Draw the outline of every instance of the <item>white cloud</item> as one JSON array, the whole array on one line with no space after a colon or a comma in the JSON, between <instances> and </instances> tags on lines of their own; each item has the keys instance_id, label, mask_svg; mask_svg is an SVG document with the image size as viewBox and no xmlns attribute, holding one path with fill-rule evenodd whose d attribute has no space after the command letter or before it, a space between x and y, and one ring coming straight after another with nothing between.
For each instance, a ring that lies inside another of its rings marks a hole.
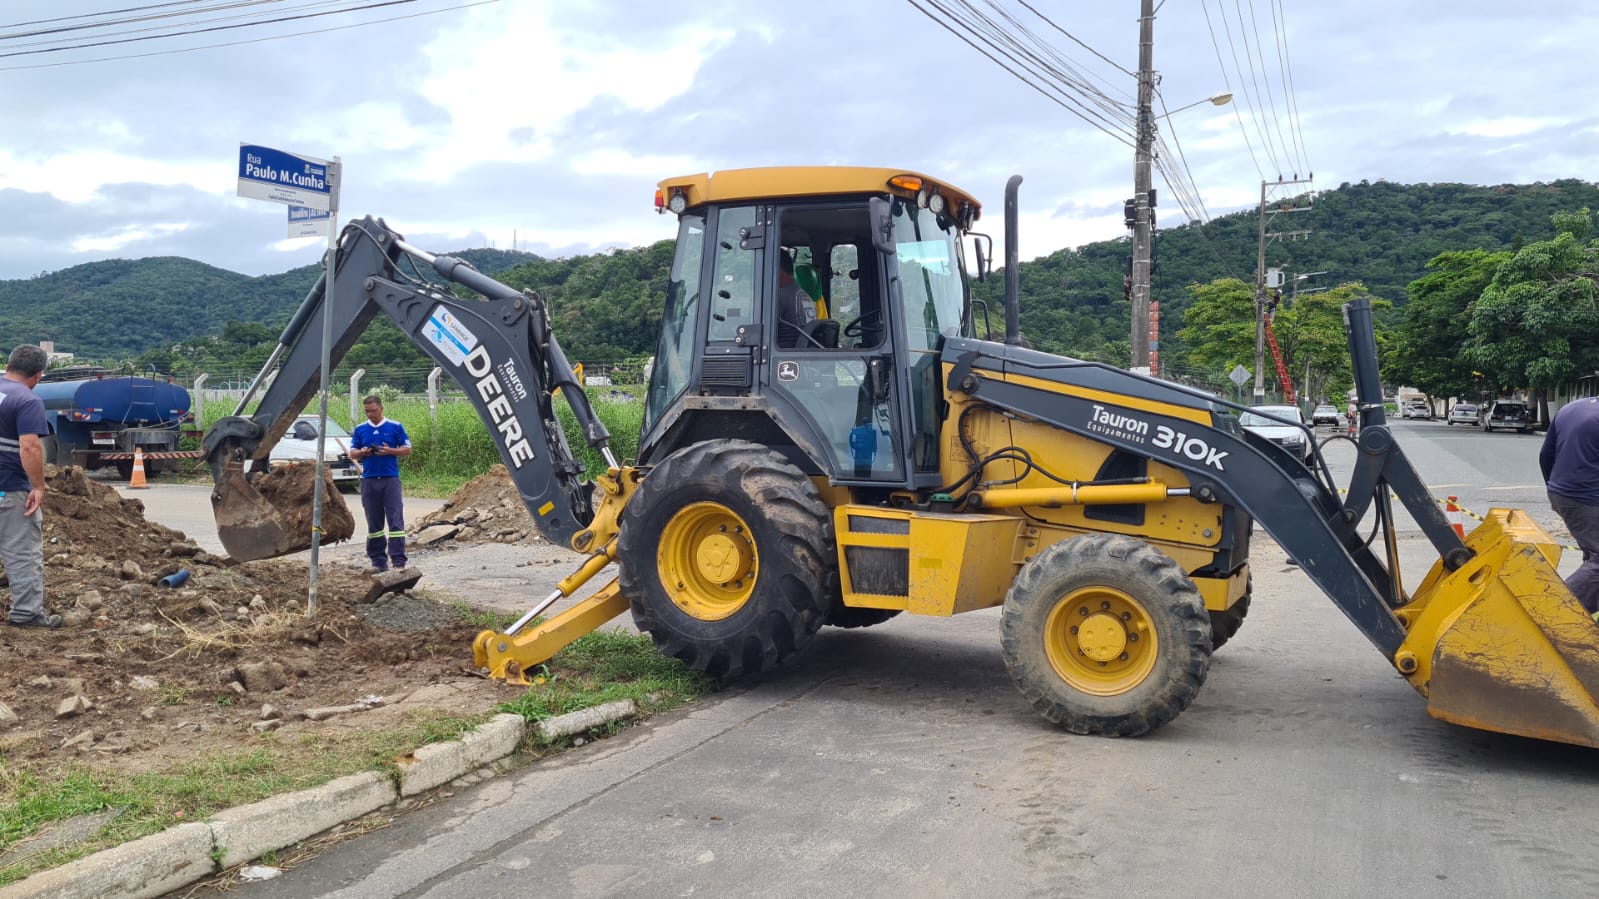
<instances>
[{"instance_id":1,"label":"white cloud","mask_svg":"<svg viewBox=\"0 0 1599 899\"><path fill-rule=\"evenodd\" d=\"M80 237L72 241L71 245L73 250L80 253L99 253L112 254L124 252L128 247L144 242L182 233L188 230L189 223L158 223L139 226L127 226L101 235Z\"/></svg>"},{"instance_id":2,"label":"white cloud","mask_svg":"<svg viewBox=\"0 0 1599 899\"><path fill-rule=\"evenodd\" d=\"M1536 118L1511 116L1493 119L1477 120L1465 124L1453 132L1476 137L1497 138L1515 137L1531 133L1542 129L1564 127L1570 124L1569 120L1554 117Z\"/></svg>"}]
</instances>

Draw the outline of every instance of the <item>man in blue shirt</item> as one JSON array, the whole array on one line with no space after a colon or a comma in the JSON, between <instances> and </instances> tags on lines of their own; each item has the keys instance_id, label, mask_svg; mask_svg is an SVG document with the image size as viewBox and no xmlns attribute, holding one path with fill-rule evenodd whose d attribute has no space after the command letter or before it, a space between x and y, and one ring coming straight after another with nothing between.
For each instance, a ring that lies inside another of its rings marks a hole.
<instances>
[{"instance_id":1,"label":"man in blue shirt","mask_svg":"<svg viewBox=\"0 0 1599 899\"><path fill-rule=\"evenodd\" d=\"M1559 514L1583 555L1582 565L1565 580L1568 587L1589 614L1599 612L1599 398L1584 398L1569 403L1559 409L1549 427L1540 452L1539 460L1552 508Z\"/></svg>"},{"instance_id":2,"label":"man in blue shirt","mask_svg":"<svg viewBox=\"0 0 1599 899\"><path fill-rule=\"evenodd\" d=\"M33 392L47 364L48 356L39 346L24 344L11 351L0 384L0 558L8 577L11 597L8 618L10 626L53 629L62 626L62 616L45 611L42 542L42 501L46 490L44 454L41 438L49 433L42 402Z\"/></svg>"},{"instance_id":3,"label":"man in blue shirt","mask_svg":"<svg viewBox=\"0 0 1599 899\"><path fill-rule=\"evenodd\" d=\"M407 566L405 526L398 459L410 455L412 450L407 432L401 424L384 418L381 400L376 394L363 398L363 408L368 420L358 425L352 435L350 457L362 465L361 500L368 526L367 551L374 574L388 570L390 563L398 570Z\"/></svg>"}]
</instances>

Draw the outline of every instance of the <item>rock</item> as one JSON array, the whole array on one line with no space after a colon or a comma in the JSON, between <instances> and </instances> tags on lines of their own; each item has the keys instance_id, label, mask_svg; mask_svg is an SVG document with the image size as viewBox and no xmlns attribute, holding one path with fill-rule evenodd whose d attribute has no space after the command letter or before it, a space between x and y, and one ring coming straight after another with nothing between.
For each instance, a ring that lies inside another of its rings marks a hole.
<instances>
[{"instance_id":1,"label":"rock","mask_svg":"<svg viewBox=\"0 0 1599 899\"><path fill-rule=\"evenodd\" d=\"M320 721L342 715L370 710L373 706L361 703L355 704L308 709L304 712L305 717L313 721Z\"/></svg>"},{"instance_id":2,"label":"rock","mask_svg":"<svg viewBox=\"0 0 1599 899\"><path fill-rule=\"evenodd\" d=\"M448 524L440 524L424 528L410 540L419 546L431 546L454 537L461 529L458 525Z\"/></svg>"},{"instance_id":3,"label":"rock","mask_svg":"<svg viewBox=\"0 0 1599 899\"><path fill-rule=\"evenodd\" d=\"M20 722L20 718L13 709L4 703L0 701L0 727L8 727L16 725Z\"/></svg>"},{"instance_id":4,"label":"rock","mask_svg":"<svg viewBox=\"0 0 1599 899\"><path fill-rule=\"evenodd\" d=\"M288 613L298 613L301 607L299 601L291 599L284 603L283 610Z\"/></svg>"},{"instance_id":5,"label":"rock","mask_svg":"<svg viewBox=\"0 0 1599 899\"><path fill-rule=\"evenodd\" d=\"M118 576L125 580L136 581L143 581L145 577L143 570L137 563L130 559L123 561L118 571Z\"/></svg>"},{"instance_id":6,"label":"rock","mask_svg":"<svg viewBox=\"0 0 1599 899\"><path fill-rule=\"evenodd\" d=\"M154 677L146 675L139 675L131 678L128 685L133 689L143 691L151 691L159 689L160 685L158 680Z\"/></svg>"},{"instance_id":7,"label":"rock","mask_svg":"<svg viewBox=\"0 0 1599 899\"><path fill-rule=\"evenodd\" d=\"M159 715L159 710L154 707L146 707L140 711L140 718L146 721L152 721Z\"/></svg>"},{"instance_id":8,"label":"rock","mask_svg":"<svg viewBox=\"0 0 1599 899\"><path fill-rule=\"evenodd\" d=\"M212 615L221 616L223 613L221 606L214 600L209 597L204 597L199 602L199 606L203 608Z\"/></svg>"},{"instance_id":9,"label":"rock","mask_svg":"<svg viewBox=\"0 0 1599 899\"><path fill-rule=\"evenodd\" d=\"M245 686L237 680L228 683L227 688L237 695L242 696L246 695L247 691Z\"/></svg>"},{"instance_id":10,"label":"rock","mask_svg":"<svg viewBox=\"0 0 1599 899\"><path fill-rule=\"evenodd\" d=\"M234 613L237 618L243 620L248 621L251 616L251 612L249 608L245 606L240 606L235 609Z\"/></svg>"},{"instance_id":11,"label":"rock","mask_svg":"<svg viewBox=\"0 0 1599 899\"><path fill-rule=\"evenodd\" d=\"M167 549L168 554L174 557L189 557L197 555L200 551L198 546L189 542L172 542Z\"/></svg>"},{"instance_id":12,"label":"rock","mask_svg":"<svg viewBox=\"0 0 1599 899\"><path fill-rule=\"evenodd\" d=\"M75 604L77 608L92 612L99 610L104 606L104 600L102 594L97 590L90 590L79 596Z\"/></svg>"},{"instance_id":13,"label":"rock","mask_svg":"<svg viewBox=\"0 0 1599 899\"><path fill-rule=\"evenodd\" d=\"M255 612L263 612L268 610L268 605L264 599L260 594L256 594L251 600L249 604L249 609Z\"/></svg>"},{"instance_id":14,"label":"rock","mask_svg":"<svg viewBox=\"0 0 1599 899\"><path fill-rule=\"evenodd\" d=\"M84 695L85 691L85 684L83 678L65 678L60 683L70 695Z\"/></svg>"},{"instance_id":15,"label":"rock","mask_svg":"<svg viewBox=\"0 0 1599 899\"><path fill-rule=\"evenodd\" d=\"M153 635L159 631L159 626L151 622L146 622L139 625L136 629L137 633L146 636Z\"/></svg>"},{"instance_id":16,"label":"rock","mask_svg":"<svg viewBox=\"0 0 1599 899\"><path fill-rule=\"evenodd\" d=\"M52 679L46 675L41 675L28 681L27 685L31 687L36 687L47 688L53 685Z\"/></svg>"},{"instance_id":17,"label":"rock","mask_svg":"<svg viewBox=\"0 0 1599 899\"><path fill-rule=\"evenodd\" d=\"M64 626L71 628L80 628L86 625L91 618L91 613L82 609L74 608L61 612Z\"/></svg>"},{"instance_id":18,"label":"rock","mask_svg":"<svg viewBox=\"0 0 1599 899\"><path fill-rule=\"evenodd\" d=\"M269 704L263 704L260 709L259 716L260 720L271 720L281 718L282 714L281 710L276 706Z\"/></svg>"},{"instance_id":19,"label":"rock","mask_svg":"<svg viewBox=\"0 0 1599 899\"><path fill-rule=\"evenodd\" d=\"M137 583L129 583L121 586L119 591L134 597L139 597L144 595L147 589L145 585Z\"/></svg>"},{"instance_id":20,"label":"rock","mask_svg":"<svg viewBox=\"0 0 1599 899\"><path fill-rule=\"evenodd\" d=\"M55 718L60 719L66 719L75 717L93 708L93 703L84 696L75 694L63 700L59 703Z\"/></svg>"},{"instance_id":21,"label":"rock","mask_svg":"<svg viewBox=\"0 0 1599 899\"><path fill-rule=\"evenodd\" d=\"M251 723L249 727L251 731L258 734L262 734L274 731L281 727L284 722L278 719L271 719L269 720L261 720Z\"/></svg>"},{"instance_id":22,"label":"rock","mask_svg":"<svg viewBox=\"0 0 1599 899\"><path fill-rule=\"evenodd\" d=\"M418 568L408 567L403 569L387 571L371 577L372 585L360 602L365 603L372 603L385 594L405 591L416 585L424 575Z\"/></svg>"},{"instance_id":23,"label":"rock","mask_svg":"<svg viewBox=\"0 0 1599 899\"><path fill-rule=\"evenodd\" d=\"M89 748L94 742L95 736L92 730L86 730L66 740L60 745L59 749L66 749L77 748L82 749Z\"/></svg>"},{"instance_id":24,"label":"rock","mask_svg":"<svg viewBox=\"0 0 1599 899\"><path fill-rule=\"evenodd\" d=\"M286 685L287 677L284 667L276 661L245 662L236 668L235 673L239 681L252 693L262 693L275 691Z\"/></svg>"}]
</instances>

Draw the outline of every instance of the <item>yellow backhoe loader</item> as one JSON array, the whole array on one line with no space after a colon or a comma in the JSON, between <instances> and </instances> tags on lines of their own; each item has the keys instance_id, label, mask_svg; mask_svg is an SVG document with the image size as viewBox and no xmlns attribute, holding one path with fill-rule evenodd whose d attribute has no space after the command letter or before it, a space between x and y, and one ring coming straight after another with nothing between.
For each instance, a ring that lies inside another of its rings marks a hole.
<instances>
[{"instance_id":1,"label":"yellow backhoe loader","mask_svg":"<svg viewBox=\"0 0 1599 899\"><path fill-rule=\"evenodd\" d=\"M1032 351L1020 340L1015 229L1018 177L1006 187L1003 329L989 329L990 310L971 300L962 241L970 241L979 278L993 265L991 241L973 232L980 204L965 192L929 176L883 168L742 169L661 181L656 209L677 216L679 232L634 464L619 464L555 336L544 300L497 283L456 259L422 252L375 218L352 222L340 235L335 292L313 288L267 367L280 369L253 417L223 419L206 434L221 539L235 558L261 558L309 545L245 479L313 394L320 366L322 304L332 303L334 365L374 317L384 313L454 378L481 415L540 530L587 557L576 571L504 633L482 632L472 648L477 666L513 682L568 643L627 610L661 650L697 670L725 678L768 669L801 652L823 626L868 627L902 613L937 616L1002 606L1000 651L1022 693L1046 718L1075 733L1141 735L1181 714L1204 683L1212 653L1237 632L1251 604L1250 539L1256 524L1274 538L1444 720L1486 729L1599 747L1599 632L1554 572L1559 550L1523 513L1498 509L1463 542L1450 528L1384 421L1369 306L1355 302L1344 310L1360 405L1359 457L1343 500L1321 455L1306 461L1238 426L1238 405L1125 370ZM1397 497L1438 551L1438 560L1412 593L1401 589L1392 508ZM610 470L587 482L553 412L556 390ZM549 619L539 616L615 563L617 578ZM1384 524L1380 553L1356 527L1370 511Z\"/></svg>"}]
</instances>

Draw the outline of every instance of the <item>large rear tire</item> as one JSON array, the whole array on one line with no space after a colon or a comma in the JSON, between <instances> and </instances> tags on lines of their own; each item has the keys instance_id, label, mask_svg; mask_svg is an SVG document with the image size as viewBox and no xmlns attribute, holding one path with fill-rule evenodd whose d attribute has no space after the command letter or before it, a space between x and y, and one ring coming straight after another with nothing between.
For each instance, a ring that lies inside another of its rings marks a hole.
<instances>
[{"instance_id":1,"label":"large rear tire","mask_svg":"<svg viewBox=\"0 0 1599 899\"><path fill-rule=\"evenodd\" d=\"M820 628L838 587L831 517L810 479L775 452L748 442L720 440L696 444L673 454L649 472L622 513L619 539L620 589L630 600L634 622L663 653L714 677L729 678L773 668L803 648Z\"/></svg>"},{"instance_id":2,"label":"large rear tire","mask_svg":"<svg viewBox=\"0 0 1599 899\"><path fill-rule=\"evenodd\" d=\"M1175 561L1144 542L1122 535L1094 534L1073 538L1050 547L1023 567L1005 599L1002 620L1002 653L1008 669L1024 696L1047 719L1074 733L1125 736L1143 735L1174 719L1191 703L1205 680L1212 650L1210 624L1200 592Z\"/></svg>"}]
</instances>

